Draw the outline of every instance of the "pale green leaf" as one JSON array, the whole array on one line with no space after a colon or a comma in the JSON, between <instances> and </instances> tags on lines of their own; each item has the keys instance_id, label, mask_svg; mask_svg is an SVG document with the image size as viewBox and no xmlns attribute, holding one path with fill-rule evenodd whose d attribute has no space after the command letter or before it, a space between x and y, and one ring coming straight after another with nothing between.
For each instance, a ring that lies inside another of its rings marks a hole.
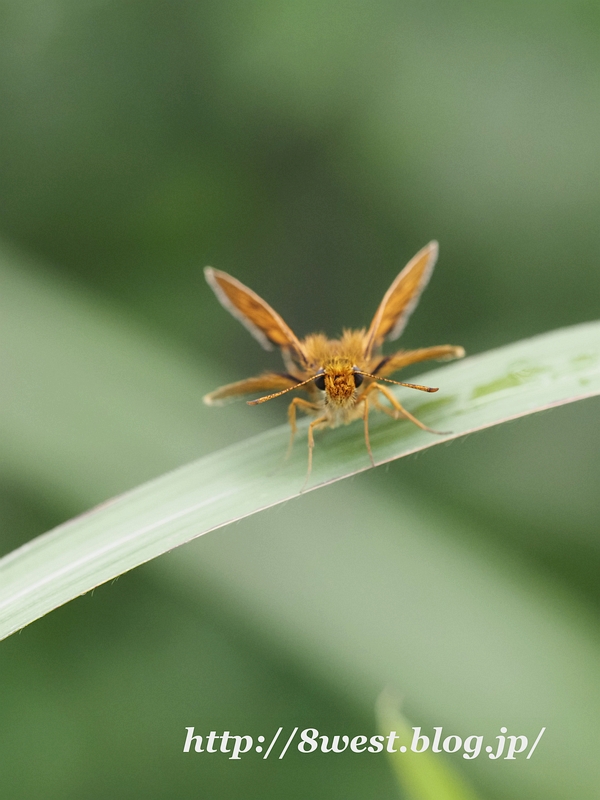
<instances>
[{"instance_id":1,"label":"pale green leaf","mask_svg":"<svg viewBox=\"0 0 600 800\"><path fill-rule=\"evenodd\" d=\"M42 536L0 560L0 636L5 637L61 604L120 574L206 532L297 496L302 491L306 469L306 449L302 427L293 457L283 462L289 433L285 425L212 454L143 485ZM424 395L404 389L401 395L406 407L431 427L452 432L439 436L417 429L413 424L374 414L371 427L371 442L376 462L381 464L469 433L544 409L600 394L600 323L587 323L510 345L424 374L414 380L440 387L438 395ZM307 489L313 489L370 468L360 423L318 436L312 475Z\"/></svg>"}]
</instances>

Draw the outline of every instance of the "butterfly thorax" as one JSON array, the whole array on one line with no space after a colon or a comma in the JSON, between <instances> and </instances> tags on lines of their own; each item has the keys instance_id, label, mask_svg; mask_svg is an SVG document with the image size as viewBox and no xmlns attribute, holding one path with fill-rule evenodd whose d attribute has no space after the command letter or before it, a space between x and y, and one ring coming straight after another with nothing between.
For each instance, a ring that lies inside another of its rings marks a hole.
<instances>
[{"instance_id":1,"label":"butterfly thorax","mask_svg":"<svg viewBox=\"0 0 600 800\"><path fill-rule=\"evenodd\" d=\"M326 363L336 358L355 364L362 363L364 358L365 340L365 330L354 330L344 329L341 339L329 339L323 334L314 334L307 337L301 342L311 367L325 367Z\"/></svg>"}]
</instances>

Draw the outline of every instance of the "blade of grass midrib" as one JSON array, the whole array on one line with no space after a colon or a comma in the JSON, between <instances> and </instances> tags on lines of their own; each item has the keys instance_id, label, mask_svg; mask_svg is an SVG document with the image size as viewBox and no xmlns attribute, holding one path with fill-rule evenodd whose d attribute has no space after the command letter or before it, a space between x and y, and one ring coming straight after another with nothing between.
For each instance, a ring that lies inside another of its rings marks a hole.
<instances>
[{"instance_id":1,"label":"blade of grass midrib","mask_svg":"<svg viewBox=\"0 0 600 800\"><path fill-rule=\"evenodd\" d=\"M128 570L202 534L297 496L303 486L306 467L306 443L299 440L292 458L282 466L289 431L283 426L212 454L143 485L47 533L0 560L0 635L6 636L55 607ZM373 416L371 440L377 464L386 462L481 429L540 410L600 394L600 323L588 323L501 348L421 375L418 380L439 385L450 404L439 407L405 391L402 399L411 411L418 405L421 417L430 426L454 430L450 435L434 436L406 423ZM370 468L360 425L329 431L318 440L309 491ZM476 392L520 367L524 379L519 385L482 395Z\"/></svg>"}]
</instances>

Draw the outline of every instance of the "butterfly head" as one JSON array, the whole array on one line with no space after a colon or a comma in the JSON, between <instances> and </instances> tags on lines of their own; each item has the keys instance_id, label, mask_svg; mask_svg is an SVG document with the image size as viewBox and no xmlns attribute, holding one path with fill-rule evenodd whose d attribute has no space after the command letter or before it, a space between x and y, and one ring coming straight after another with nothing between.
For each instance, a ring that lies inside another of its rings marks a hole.
<instances>
[{"instance_id":1,"label":"butterfly head","mask_svg":"<svg viewBox=\"0 0 600 800\"><path fill-rule=\"evenodd\" d=\"M340 406L345 406L353 403L357 390L364 380L363 376L352 362L346 359L336 358L330 360L317 371L314 384L317 389L326 394L326 401Z\"/></svg>"}]
</instances>

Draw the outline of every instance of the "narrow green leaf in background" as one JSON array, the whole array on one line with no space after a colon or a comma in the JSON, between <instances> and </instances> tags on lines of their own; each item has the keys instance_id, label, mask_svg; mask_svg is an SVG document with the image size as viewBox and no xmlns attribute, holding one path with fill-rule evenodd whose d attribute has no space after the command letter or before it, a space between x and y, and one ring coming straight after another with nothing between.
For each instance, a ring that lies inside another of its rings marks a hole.
<instances>
[{"instance_id":1,"label":"narrow green leaf in background","mask_svg":"<svg viewBox=\"0 0 600 800\"><path fill-rule=\"evenodd\" d=\"M410 748L413 730L408 720L400 713L398 699L388 690L384 690L378 698L376 709L379 730L382 735L387 736L391 731L395 731L399 738L394 742L395 752L389 752L389 759L400 784L405 791L407 800L480 800L477 794L455 770L451 768L443 756L435 755L429 751L413 753ZM402 745L406 748L404 752L399 749Z\"/></svg>"}]
</instances>

